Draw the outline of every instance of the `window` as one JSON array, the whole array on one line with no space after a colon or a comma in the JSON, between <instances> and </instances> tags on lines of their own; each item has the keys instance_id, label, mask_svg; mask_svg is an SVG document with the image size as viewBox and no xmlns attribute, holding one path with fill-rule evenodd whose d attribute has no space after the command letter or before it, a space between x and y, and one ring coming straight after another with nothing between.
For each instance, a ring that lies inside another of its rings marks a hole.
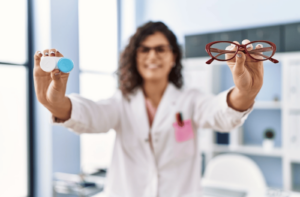
<instances>
[{"instance_id":1,"label":"window","mask_svg":"<svg viewBox=\"0 0 300 197\"><path fill-rule=\"evenodd\" d=\"M0 25L1 29L0 36L0 119L0 174L1 196L29 196L29 147L29 110L30 106L28 105L29 89L28 81L29 77L28 66L28 45L27 41L28 33L28 23L27 0L14 0L12 1L0 1Z\"/></svg>"},{"instance_id":2,"label":"window","mask_svg":"<svg viewBox=\"0 0 300 197\"><path fill-rule=\"evenodd\" d=\"M0 62L4 62L18 64L25 64L27 60L27 0L14 0L10 1L0 1L0 24L1 28L0 37L0 41L1 45L0 50Z\"/></svg>"},{"instance_id":3,"label":"window","mask_svg":"<svg viewBox=\"0 0 300 197\"><path fill-rule=\"evenodd\" d=\"M117 88L117 81L114 72L116 71L118 62L118 37L117 4L117 0L106 1L92 0L79 0L79 32L80 76L80 94L85 97L95 101L110 98L114 94ZM107 168L110 163L115 135L115 131L109 131L108 133L102 134L87 134L81 135L81 167L84 172L92 172L102 168Z\"/></svg>"}]
</instances>

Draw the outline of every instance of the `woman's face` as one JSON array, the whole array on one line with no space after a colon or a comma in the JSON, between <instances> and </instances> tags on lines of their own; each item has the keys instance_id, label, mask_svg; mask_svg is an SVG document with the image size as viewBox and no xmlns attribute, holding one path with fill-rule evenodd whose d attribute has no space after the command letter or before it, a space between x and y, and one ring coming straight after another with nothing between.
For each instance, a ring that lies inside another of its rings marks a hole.
<instances>
[{"instance_id":1,"label":"woman's face","mask_svg":"<svg viewBox=\"0 0 300 197\"><path fill-rule=\"evenodd\" d=\"M140 43L140 45L137 50L137 68L144 81L157 81L168 80L168 76L175 63L175 56L172 51L171 47L166 37L160 32L156 32L153 34L148 36L144 41Z\"/></svg>"}]
</instances>

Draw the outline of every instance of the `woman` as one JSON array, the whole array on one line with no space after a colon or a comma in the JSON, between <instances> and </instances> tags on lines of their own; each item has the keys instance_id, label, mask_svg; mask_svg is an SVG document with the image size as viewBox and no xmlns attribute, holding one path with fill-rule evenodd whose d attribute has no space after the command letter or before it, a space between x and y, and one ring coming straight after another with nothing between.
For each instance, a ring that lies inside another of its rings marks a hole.
<instances>
[{"instance_id":1,"label":"woman","mask_svg":"<svg viewBox=\"0 0 300 197\"><path fill-rule=\"evenodd\" d=\"M145 196L158 197L181 197L199 191L200 177L200 155L198 150L197 133L197 128L211 128L221 131L228 131L242 124L250 112L256 96L261 88L263 80L263 62L256 62L246 61L247 57L240 51L235 59L228 63L233 75L235 87L216 96L202 94L196 90L182 90L181 55L175 35L163 22L148 22L137 30L122 54L118 71L119 91L110 99L94 102L75 94L65 96L66 86L69 74L61 73L57 69L50 74L43 72L40 67L40 58L44 55L63 57L61 53L54 49L44 50L43 55L40 51L35 54L35 61L34 76L37 99L53 114L53 122L66 127L77 133L97 133L106 132L113 128L116 132L116 139L111 164L108 175L105 189L110 197L140 197ZM180 127L176 116L178 112L182 114L184 125Z\"/></svg>"}]
</instances>

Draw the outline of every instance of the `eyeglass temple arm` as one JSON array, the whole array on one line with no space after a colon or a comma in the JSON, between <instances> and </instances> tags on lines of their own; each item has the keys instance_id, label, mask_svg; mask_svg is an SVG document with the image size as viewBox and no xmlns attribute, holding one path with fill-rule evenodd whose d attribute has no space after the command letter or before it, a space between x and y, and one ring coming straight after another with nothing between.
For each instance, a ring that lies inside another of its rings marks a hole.
<instances>
[{"instance_id":1,"label":"eyeglass temple arm","mask_svg":"<svg viewBox=\"0 0 300 197\"><path fill-rule=\"evenodd\" d=\"M265 48L254 49L247 52L253 53L262 52L271 51L274 49L271 47L263 47ZM213 52L220 52L220 53L224 52L231 53L236 51L229 50L225 50L214 48L210 48L210 51Z\"/></svg>"},{"instance_id":2,"label":"eyeglass temple arm","mask_svg":"<svg viewBox=\"0 0 300 197\"><path fill-rule=\"evenodd\" d=\"M235 51L222 50L214 48L211 48L211 52L219 52L219 54L214 57L217 57L223 54L228 53L235 53ZM216 58L212 58L205 63L207 64L211 64L214 60Z\"/></svg>"},{"instance_id":3,"label":"eyeglass temple arm","mask_svg":"<svg viewBox=\"0 0 300 197\"><path fill-rule=\"evenodd\" d=\"M270 58L269 60L274 63L279 63L279 61L273 58Z\"/></svg>"},{"instance_id":4,"label":"eyeglass temple arm","mask_svg":"<svg viewBox=\"0 0 300 197\"><path fill-rule=\"evenodd\" d=\"M251 51L248 51L249 53L263 56L263 57L268 58L268 56L262 55L260 52L272 51L274 49L271 47L264 47L266 48L255 49ZM279 61L273 58L270 58L269 60L274 63L279 63Z\"/></svg>"},{"instance_id":5,"label":"eyeglass temple arm","mask_svg":"<svg viewBox=\"0 0 300 197\"><path fill-rule=\"evenodd\" d=\"M236 53L234 51L230 51L217 49L215 48L211 48L210 51L212 52L216 52L221 53L215 56L216 57L217 57L223 54L228 53ZM212 58L205 63L207 64L211 64L214 60L216 58Z\"/></svg>"},{"instance_id":6,"label":"eyeglass temple arm","mask_svg":"<svg viewBox=\"0 0 300 197\"><path fill-rule=\"evenodd\" d=\"M262 54L261 52L271 51L274 49L271 47L264 47L266 48L255 49L247 52L251 53L249 54L254 54L259 56L263 56L264 58L268 59L274 63L278 63L279 61L273 58L269 58L268 56ZM215 56L216 57L217 57L223 54L228 53L235 53L235 51L224 50L213 48L211 48L211 52L217 52L221 53ZM213 61L212 59L211 63Z\"/></svg>"},{"instance_id":7,"label":"eyeglass temple arm","mask_svg":"<svg viewBox=\"0 0 300 197\"><path fill-rule=\"evenodd\" d=\"M214 58L209 59L207 62L206 60L206 64L211 64L214 60Z\"/></svg>"},{"instance_id":8,"label":"eyeglass temple arm","mask_svg":"<svg viewBox=\"0 0 300 197\"><path fill-rule=\"evenodd\" d=\"M237 51L223 50L219 49L211 48L211 52L219 52L219 54L214 57L217 57L223 54L230 53L234 53ZM267 50L255 49L256 50L248 51L249 53L265 57L266 58L270 58L267 56L260 53L262 52L269 51L271 50Z\"/></svg>"},{"instance_id":9,"label":"eyeglass temple arm","mask_svg":"<svg viewBox=\"0 0 300 197\"><path fill-rule=\"evenodd\" d=\"M217 57L223 54L228 53L235 53L235 51L222 50L214 48L211 48L211 52L219 52L219 54L214 57ZM216 58L212 58L205 63L207 64L211 64L214 60Z\"/></svg>"}]
</instances>

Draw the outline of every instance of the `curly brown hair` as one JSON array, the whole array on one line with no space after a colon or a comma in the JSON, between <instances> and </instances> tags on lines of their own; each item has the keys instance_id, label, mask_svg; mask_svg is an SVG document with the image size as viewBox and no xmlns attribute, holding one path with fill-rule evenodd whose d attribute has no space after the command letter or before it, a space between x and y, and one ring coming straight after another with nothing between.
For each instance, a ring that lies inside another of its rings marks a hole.
<instances>
[{"instance_id":1,"label":"curly brown hair","mask_svg":"<svg viewBox=\"0 0 300 197\"><path fill-rule=\"evenodd\" d=\"M151 21L146 23L137 29L136 33L130 38L130 42L122 53L120 59L120 64L117 73L118 78L119 88L124 96L126 97L135 90L135 89L143 84L143 79L139 73L137 69L136 54L138 46L139 48L140 43L144 41L148 36L153 34L156 32L160 32L164 34L172 48L172 51L176 58L175 61L175 65L170 72L168 77L169 81L173 83L177 88L181 88L183 84L183 78L181 73L182 67L181 60L182 56L180 48L177 42L177 39L174 33L162 22L153 22Z\"/></svg>"}]
</instances>

